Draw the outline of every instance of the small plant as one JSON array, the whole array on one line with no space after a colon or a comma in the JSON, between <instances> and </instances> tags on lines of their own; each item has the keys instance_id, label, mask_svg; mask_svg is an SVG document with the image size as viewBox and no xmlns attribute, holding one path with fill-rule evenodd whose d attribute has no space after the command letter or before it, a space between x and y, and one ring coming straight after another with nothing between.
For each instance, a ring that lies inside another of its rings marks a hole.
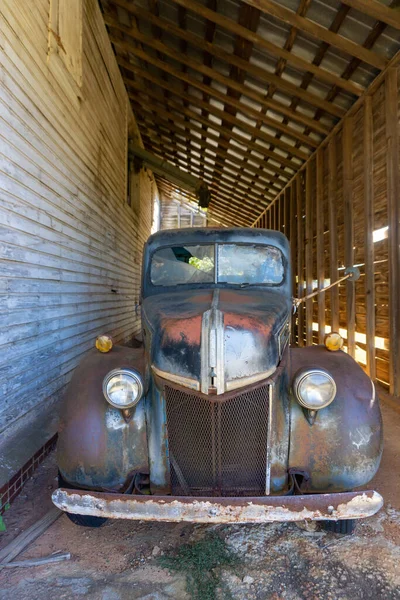
<instances>
[{"instance_id":1,"label":"small plant","mask_svg":"<svg viewBox=\"0 0 400 600\"><path fill-rule=\"evenodd\" d=\"M168 556L163 556L159 558L159 563L162 567L167 568L171 571L180 572L185 574L187 582L187 590L194 600L215 600L216 596L216 590L220 583L220 572L222 567L235 566L239 561L236 555L229 550L224 541L214 532L209 534L203 539L197 542L187 544L181 547Z\"/></svg>"},{"instance_id":2,"label":"small plant","mask_svg":"<svg viewBox=\"0 0 400 600\"><path fill-rule=\"evenodd\" d=\"M7 530L6 525L2 516L0 514L0 532L4 532ZM4 509L5 511L9 509L10 508L10 504L8 503L6 503L4 507Z\"/></svg>"}]
</instances>

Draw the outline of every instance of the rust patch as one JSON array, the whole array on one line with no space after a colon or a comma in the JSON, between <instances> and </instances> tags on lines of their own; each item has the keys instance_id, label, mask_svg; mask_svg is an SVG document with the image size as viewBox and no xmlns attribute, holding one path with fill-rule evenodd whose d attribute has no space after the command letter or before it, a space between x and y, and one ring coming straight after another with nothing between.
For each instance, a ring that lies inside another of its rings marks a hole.
<instances>
[{"instance_id":1,"label":"rust patch","mask_svg":"<svg viewBox=\"0 0 400 600\"><path fill-rule=\"evenodd\" d=\"M256 331L266 336L270 335L275 319L266 319L265 323L261 320L251 315L245 314L225 313L224 317L224 321L225 327L229 326L238 329L242 329L247 330L252 332Z\"/></svg>"},{"instance_id":2,"label":"rust patch","mask_svg":"<svg viewBox=\"0 0 400 600\"><path fill-rule=\"evenodd\" d=\"M314 520L334 520L369 517L379 511L383 504L383 498L376 491L368 491L344 493L291 496L277 496L237 498L225 498L157 496L136 496L61 489L56 490L52 496L54 504L62 510L77 514L150 521L216 523L257 523Z\"/></svg>"},{"instance_id":3,"label":"rust patch","mask_svg":"<svg viewBox=\"0 0 400 600\"><path fill-rule=\"evenodd\" d=\"M200 346L201 330L201 322L202 316L197 315L186 319L173 318L164 318L161 322L161 329L164 330L164 343L167 344L171 342L178 343L184 341L191 346Z\"/></svg>"}]
</instances>

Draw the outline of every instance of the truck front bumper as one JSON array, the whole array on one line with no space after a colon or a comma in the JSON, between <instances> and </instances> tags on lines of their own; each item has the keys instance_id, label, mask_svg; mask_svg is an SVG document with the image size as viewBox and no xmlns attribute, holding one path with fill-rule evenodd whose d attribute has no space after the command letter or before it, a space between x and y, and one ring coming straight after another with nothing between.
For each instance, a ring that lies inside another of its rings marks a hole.
<instances>
[{"instance_id":1,"label":"truck front bumper","mask_svg":"<svg viewBox=\"0 0 400 600\"><path fill-rule=\"evenodd\" d=\"M59 488L52 495L53 503L60 509L69 513L102 517L149 521L213 523L258 523L315 520L334 520L366 518L373 515L383 506L383 497L375 491L370 491L290 496L243 497L238 498L226 497L186 497L112 494Z\"/></svg>"}]
</instances>

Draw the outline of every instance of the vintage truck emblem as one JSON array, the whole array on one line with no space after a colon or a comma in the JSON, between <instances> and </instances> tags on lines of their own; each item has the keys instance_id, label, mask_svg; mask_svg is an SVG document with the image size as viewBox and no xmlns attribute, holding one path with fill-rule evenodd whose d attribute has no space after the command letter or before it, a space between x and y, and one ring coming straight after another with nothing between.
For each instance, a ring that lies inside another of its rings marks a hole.
<instances>
[{"instance_id":1,"label":"vintage truck emblem","mask_svg":"<svg viewBox=\"0 0 400 600\"><path fill-rule=\"evenodd\" d=\"M215 289L213 293L213 297L210 310L206 311L203 315L202 321L201 342L201 392L207 394L211 392L218 394L224 393L225 389L224 348L224 320L223 313L218 309L219 295L219 290Z\"/></svg>"}]
</instances>

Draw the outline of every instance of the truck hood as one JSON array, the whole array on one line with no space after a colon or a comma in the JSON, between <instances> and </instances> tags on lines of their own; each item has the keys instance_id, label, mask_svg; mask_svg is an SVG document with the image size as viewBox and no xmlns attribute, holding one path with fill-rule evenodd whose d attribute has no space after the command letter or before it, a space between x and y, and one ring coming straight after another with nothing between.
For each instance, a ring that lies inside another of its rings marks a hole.
<instances>
[{"instance_id":1,"label":"truck hood","mask_svg":"<svg viewBox=\"0 0 400 600\"><path fill-rule=\"evenodd\" d=\"M287 297L276 291L247 288L243 290L227 289L198 290L155 295L144 299L142 310L143 325L146 332L145 343L150 354L153 372L176 383L206 393L212 391L219 394L265 378L272 374L276 368L288 339L291 302Z\"/></svg>"}]
</instances>

